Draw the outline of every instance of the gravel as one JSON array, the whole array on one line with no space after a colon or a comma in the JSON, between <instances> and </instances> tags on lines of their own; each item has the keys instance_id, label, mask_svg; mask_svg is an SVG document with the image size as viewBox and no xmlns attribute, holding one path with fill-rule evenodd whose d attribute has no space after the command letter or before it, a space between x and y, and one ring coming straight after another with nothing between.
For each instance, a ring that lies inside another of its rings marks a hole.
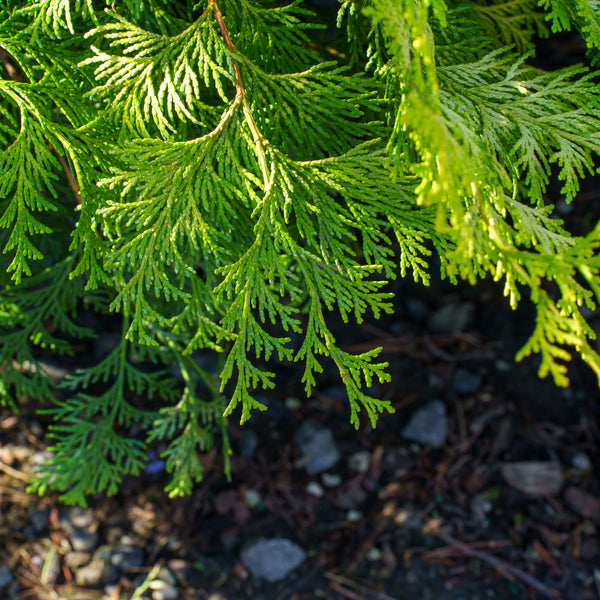
<instances>
[{"instance_id":1,"label":"gravel","mask_svg":"<svg viewBox=\"0 0 600 600\"><path fill-rule=\"evenodd\" d=\"M59 518L61 526L70 542L73 549L78 552L93 552L97 546L99 538L97 529L89 530L94 521L94 510L87 508L75 507L71 507L62 511Z\"/></svg>"}]
</instances>

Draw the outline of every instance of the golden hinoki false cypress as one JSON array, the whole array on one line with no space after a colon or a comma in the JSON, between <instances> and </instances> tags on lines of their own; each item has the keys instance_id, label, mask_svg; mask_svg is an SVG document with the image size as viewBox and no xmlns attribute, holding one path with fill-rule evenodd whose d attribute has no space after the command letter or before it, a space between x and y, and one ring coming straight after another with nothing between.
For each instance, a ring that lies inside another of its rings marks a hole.
<instances>
[{"instance_id":1,"label":"golden hinoki false cypress","mask_svg":"<svg viewBox=\"0 0 600 600\"><path fill-rule=\"evenodd\" d=\"M327 322L332 310L352 322L393 309L386 283L400 274L428 284L431 253L438 255L443 277L472 281L491 274L515 307L526 293L538 309L531 337L518 355L541 354L540 376L551 374L558 385L568 385L565 363L575 352L600 376L600 358L591 344L594 334L580 312L600 300L600 227L578 238L567 233L544 194L552 174L562 181L564 200L572 201L585 174L595 173L600 147L600 95L592 74L581 66L547 73L530 65L535 38L570 29L579 30L593 59L600 48L600 9L593 3L565 0L499 2L467 0L341 0L337 12L308 3L253 0L120 0L0 0L0 246L2 250L0 348L2 402L14 404L14 397L52 402L54 456L43 466L31 489L58 489L66 502L83 503L90 492L115 493L124 474L137 474L145 465L147 444L163 440L171 495L186 494L203 475L198 453L210 448L218 431L227 468L227 417L264 409L255 392L274 386L270 357L302 363L305 392L310 394L326 360L333 362L347 390L352 424L364 413L373 424L391 405L364 392L374 382L389 378L377 350L355 355L340 348ZM76 321L79 310L119 313L123 331L114 348L95 365L67 377L58 396L55 384L38 361L39 347L70 354L77 339L96 335ZM216 372L200 367L192 352L212 350L219 359ZM176 366L183 383L175 384L168 369L148 372L142 362ZM147 432L147 441L125 435L133 423ZM145 409L140 397L153 399L156 411Z\"/></svg>"}]
</instances>

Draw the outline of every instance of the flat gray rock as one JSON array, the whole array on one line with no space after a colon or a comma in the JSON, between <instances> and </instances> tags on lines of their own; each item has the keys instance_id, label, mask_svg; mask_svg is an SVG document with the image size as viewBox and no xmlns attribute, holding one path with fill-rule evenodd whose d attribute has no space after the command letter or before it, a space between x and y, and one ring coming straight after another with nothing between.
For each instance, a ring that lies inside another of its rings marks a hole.
<instances>
[{"instance_id":1,"label":"flat gray rock","mask_svg":"<svg viewBox=\"0 0 600 600\"><path fill-rule=\"evenodd\" d=\"M403 437L416 442L436 448L440 447L445 443L447 436L448 428L445 404L439 400L433 400L424 407L418 410L414 413L402 432Z\"/></svg>"},{"instance_id":2,"label":"flat gray rock","mask_svg":"<svg viewBox=\"0 0 600 600\"><path fill-rule=\"evenodd\" d=\"M241 562L249 569L253 576L262 578L270 582L274 582L282 580L305 560L306 554L302 548L285 538L273 538L271 539L260 539L245 547L241 553Z\"/></svg>"},{"instance_id":3,"label":"flat gray rock","mask_svg":"<svg viewBox=\"0 0 600 600\"><path fill-rule=\"evenodd\" d=\"M301 464L305 467L308 474L313 475L320 473L327 470L337 463L341 456L340 452L335 442L332 431L313 420L306 420L297 431L294 437L295 441L302 453Z\"/></svg>"}]
</instances>

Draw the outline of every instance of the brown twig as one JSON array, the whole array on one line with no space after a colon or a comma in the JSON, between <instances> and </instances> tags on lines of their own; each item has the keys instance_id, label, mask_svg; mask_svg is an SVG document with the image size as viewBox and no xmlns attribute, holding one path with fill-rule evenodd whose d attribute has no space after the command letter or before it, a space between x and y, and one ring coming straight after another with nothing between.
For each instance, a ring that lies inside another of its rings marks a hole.
<instances>
[{"instance_id":1,"label":"brown twig","mask_svg":"<svg viewBox=\"0 0 600 600\"><path fill-rule=\"evenodd\" d=\"M21 502L24 504L31 503L32 499L32 495L25 492L20 489L16 489L5 485L0 483L0 497L2 497L3 501L7 501L15 503L17 502Z\"/></svg>"},{"instance_id":2,"label":"brown twig","mask_svg":"<svg viewBox=\"0 0 600 600\"><path fill-rule=\"evenodd\" d=\"M266 143L264 138L259 131L250 111L245 91L238 62L237 60L233 60L233 64L235 72L236 88L236 97L241 98L243 111L246 122L251 131L256 148L265 186L266 189L269 184L269 177L264 150ZM219 28L225 44L228 50L233 53L238 52L232 41L219 7L218 0L212 0L209 6L212 6L213 14Z\"/></svg>"},{"instance_id":3,"label":"brown twig","mask_svg":"<svg viewBox=\"0 0 600 600\"><path fill-rule=\"evenodd\" d=\"M437 548L433 550L427 551L422 554L422 559L437 559L441 557L447 557L459 555L464 555L464 548L457 548L455 544L453 544L446 546ZM462 543L462 547L467 547L471 549L480 549L484 548L490 550L494 550L503 548L513 546L513 542L509 540L492 540L490 541L480 541L468 543Z\"/></svg>"},{"instance_id":4,"label":"brown twig","mask_svg":"<svg viewBox=\"0 0 600 600\"><path fill-rule=\"evenodd\" d=\"M498 356L493 350L495 342L488 342L481 350L476 349L481 346L480 340L475 336L469 334L441 335L428 335L420 336L409 334L398 336L391 336L382 332L377 328L361 325L361 327L376 334L377 339L346 346L342 349L347 352L364 352L378 348L382 348L382 353L401 353L419 359L424 359L433 355L449 363L456 363L460 361L479 360L490 360ZM475 348L473 351L451 354L441 349L442 346L454 345L458 343L469 345Z\"/></svg>"},{"instance_id":5,"label":"brown twig","mask_svg":"<svg viewBox=\"0 0 600 600\"><path fill-rule=\"evenodd\" d=\"M518 579L545 597L554 599L562 597L561 593L557 590L550 588L531 575L497 557L489 554L481 550L476 549L455 539L451 536L445 533L440 531L437 536L449 545L453 546L456 550L462 554L482 561L495 568L499 573L509 577Z\"/></svg>"},{"instance_id":6,"label":"brown twig","mask_svg":"<svg viewBox=\"0 0 600 600\"><path fill-rule=\"evenodd\" d=\"M23 473L11 467L0 460L0 470L7 474L9 476L22 481L27 482L29 481L30 477Z\"/></svg>"},{"instance_id":7,"label":"brown twig","mask_svg":"<svg viewBox=\"0 0 600 600\"><path fill-rule=\"evenodd\" d=\"M19 422L18 426L20 430L29 442L31 444L42 450L46 450L46 445L41 442L28 428L23 422Z\"/></svg>"},{"instance_id":8,"label":"brown twig","mask_svg":"<svg viewBox=\"0 0 600 600\"><path fill-rule=\"evenodd\" d=\"M346 588L334 581L330 581L328 585L334 591L351 600L364 600L363 596L357 594Z\"/></svg>"},{"instance_id":9,"label":"brown twig","mask_svg":"<svg viewBox=\"0 0 600 600\"><path fill-rule=\"evenodd\" d=\"M330 587L350 600L396 600L384 592L371 589L364 585L345 577L332 572L326 572L325 577L329 582Z\"/></svg>"},{"instance_id":10,"label":"brown twig","mask_svg":"<svg viewBox=\"0 0 600 600\"><path fill-rule=\"evenodd\" d=\"M68 161L66 157L60 154L56 148L48 141L48 146L50 150L54 153L62 167L67 179L68 184L75 196L78 205L82 204L81 203L81 192L80 187L78 182L74 176Z\"/></svg>"},{"instance_id":11,"label":"brown twig","mask_svg":"<svg viewBox=\"0 0 600 600\"><path fill-rule=\"evenodd\" d=\"M350 573L354 572L358 567L359 563L363 560L370 548L374 547L378 539L385 530L396 514L396 510L389 510L376 518L370 532L360 544L347 570Z\"/></svg>"}]
</instances>

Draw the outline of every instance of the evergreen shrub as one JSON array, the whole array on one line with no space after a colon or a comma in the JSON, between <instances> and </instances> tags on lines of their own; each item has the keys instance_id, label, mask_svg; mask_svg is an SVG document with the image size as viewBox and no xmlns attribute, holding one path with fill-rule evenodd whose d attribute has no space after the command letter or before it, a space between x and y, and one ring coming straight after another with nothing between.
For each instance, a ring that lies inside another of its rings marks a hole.
<instances>
[{"instance_id":1,"label":"evergreen shrub","mask_svg":"<svg viewBox=\"0 0 600 600\"><path fill-rule=\"evenodd\" d=\"M341 0L338 6L269 0L0 0L0 246L2 250L0 348L2 402L16 407L25 400L39 403L53 419L53 454L30 487L41 494L50 487L71 503L85 503L88 493L115 493L124 475L140 473L147 461L147 446L163 444L171 495L187 494L202 476L201 453L220 442L227 471L227 417L248 419L252 410L264 410L256 391L274 386L273 358L303 364L302 386L309 396L327 360L336 366L348 393L350 420L358 427L361 414L374 422L393 407L364 390L389 377L378 350L355 355L340 348L329 325L334 312L349 323L393 310L388 282L399 275L427 285L432 263L452 282L490 277L502 285L514 308L525 294L537 308L530 337L516 358L540 354L540 376L551 375L558 386L568 385L565 361L578 354L600 377L600 358L593 345L594 333L581 314L600 300L600 227L573 236L564 228L545 192L552 177L561 182L564 202L574 200L584 176L595 173L600 147L600 95L595 74L582 65L548 72L532 66L537 40L566 30L579 31L592 63L600 48L600 4L583 0ZM76 353L80 339L103 334L80 315L118 313L123 330L115 346L94 364L54 383L43 357ZM194 360L196 350L214 351L218 363L214 373ZM174 364L183 383L173 381Z\"/></svg>"}]
</instances>

